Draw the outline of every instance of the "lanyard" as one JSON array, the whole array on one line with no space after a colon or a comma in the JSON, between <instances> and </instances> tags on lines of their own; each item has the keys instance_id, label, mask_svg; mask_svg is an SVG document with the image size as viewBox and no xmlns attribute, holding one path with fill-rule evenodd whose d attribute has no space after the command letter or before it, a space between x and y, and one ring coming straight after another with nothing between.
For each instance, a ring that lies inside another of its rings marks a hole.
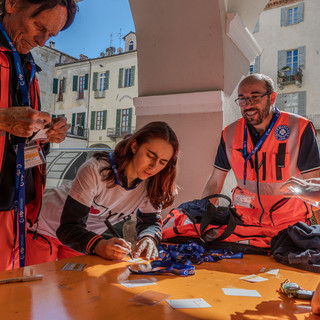
<instances>
[{"instance_id":1,"label":"lanyard","mask_svg":"<svg viewBox=\"0 0 320 320\"><path fill-rule=\"evenodd\" d=\"M14 213L14 223L15 231L13 251L13 267L14 269L15 255L15 248L17 237L17 223L19 226L19 255L20 267L24 267L25 263L25 237L26 239L25 230L25 180L24 157L24 143L19 143L18 145L16 165L15 190Z\"/></svg>"},{"instance_id":2,"label":"lanyard","mask_svg":"<svg viewBox=\"0 0 320 320\"><path fill-rule=\"evenodd\" d=\"M246 122L244 130L243 149L243 157L245 161L244 166L244 185L246 184L247 168L247 163L252 156L259 150L269 135L275 124L280 115L280 111L276 107L276 112L269 126L262 137L260 139L249 155L248 156L247 145L247 124Z\"/></svg>"},{"instance_id":3,"label":"lanyard","mask_svg":"<svg viewBox=\"0 0 320 320\"><path fill-rule=\"evenodd\" d=\"M127 188L122 185L118 178L118 171L116 166L114 162L113 153L109 153L109 158L111 167L115 177L115 183L120 186L126 190L132 190L136 188L140 183L142 181L140 181L137 183L131 188Z\"/></svg>"},{"instance_id":4,"label":"lanyard","mask_svg":"<svg viewBox=\"0 0 320 320\"><path fill-rule=\"evenodd\" d=\"M211 250L207 250L201 245L194 242L190 242L183 244L176 245L168 244L170 245L162 244L159 247L159 254L160 258L164 261L171 261L179 263L188 264L194 264L198 265L204 262L215 262L219 261L223 259L238 259L243 257L243 253L233 253L227 249Z\"/></svg>"},{"instance_id":5,"label":"lanyard","mask_svg":"<svg viewBox=\"0 0 320 320\"><path fill-rule=\"evenodd\" d=\"M156 260L150 262L150 268L147 270L138 270L134 269L132 266L129 266L129 270L133 273L135 274L154 275L158 274L171 273L182 276L187 276L194 275L195 273L195 266L180 263L176 263L172 261Z\"/></svg>"},{"instance_id":6,"label":"lanyard","mask_svg":"<svg viewBox=\"0 0 320 320\"><path fill-rule=\"evenodd\" d=\"M19 55L10 38L2 23L0 21L0 30L2 34L5 38L9 45L12 51L15 65L15 68L18 79L19 86L22 97L22 102L23 106L31 106L30 102L28 90L23 71L20 58ZM30 84L32 82L36 72L36 66L31 54L29 52L29 58L31 66Z\"/></svg>"}]
</instances>

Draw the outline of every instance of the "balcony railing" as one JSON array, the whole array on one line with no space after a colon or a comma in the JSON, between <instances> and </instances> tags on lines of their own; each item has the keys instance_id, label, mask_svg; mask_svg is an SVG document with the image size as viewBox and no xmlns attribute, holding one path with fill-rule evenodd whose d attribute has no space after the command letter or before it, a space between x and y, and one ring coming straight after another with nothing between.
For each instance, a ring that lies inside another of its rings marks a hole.
<instances>
[{"instance_id":1,"label":"balcony railing","mask_svg":"<svg viewBox=\"0 0 320 320\"><path fill-rule=\"evenodd\" d=\"M107 136L111 138L116 138L125 136L125 135L134 133L136 130L136 128L134 127L121 128L117 127L119 128L107 128Z\"/></svg>"},{"instance_id":2,"label":"balcony railing","mask_svg":"<svg viewBox=\"0 0 320 320\"><path fill-rule=\"evenodd\" d=\"M71 126L71 129L70 127L69 132L70 134L75 136L87 138L88 136L88 130L87 128L83 128L80 126Z\"/></svg>"},{"instance_id":3,"label":"balcony railing","mask_svg":"<svg viewBox=\"0 0 320 320\"><path fill-rule=\"evenodd\" d=\"M100 91L96 90L98 91L94 91L94 97L97 98L105 98L105 90L100 90L102 91L98 90Z\"/></svg>"},{"instance_id":4,"label":"balcony railing","mask_svg":"<svg viewBox=\"0 0 320 320\"><path fill-rule=\"evenodd\" d=\"M299 69L298 67L294 74L290 74L291 72L290 68L289 67L285 67L280 70L278 70L277 77L277 83L279 88L282 89L284 85L295 84L299 87L301 87L302 83L302 76L303 78L302 70L299 66Z\"/></svg>"},{"instance_id":5,"label":"balcony railing","mask_svg":"<svg viewBox=\"0 0 320 320\"><path fill-rule=\"evenodd\" d=\"M316 130L320 130L320 114L310 114L312 115L307 115L306 118L312 122Z\"/></svg>"}]
</instances>

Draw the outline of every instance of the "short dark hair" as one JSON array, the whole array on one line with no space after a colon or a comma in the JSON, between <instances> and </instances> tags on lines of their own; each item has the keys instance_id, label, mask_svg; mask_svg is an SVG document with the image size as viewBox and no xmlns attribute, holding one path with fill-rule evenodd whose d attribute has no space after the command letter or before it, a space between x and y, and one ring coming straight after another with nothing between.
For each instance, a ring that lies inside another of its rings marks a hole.
<instances>
[{"instance_id":1,"label":"short dark hair","mask_svg":"<svg viewBox=\"0 0 320 320\"><path fill-rule=\"evenodd\" d=\"M76 12L78 11L78 7L74 0L20 0L22 5L27 7L29 5L40 5L34 12L32 15L34 17L41 13L42 11L46 10L51 9L58 5L65 7L67 10L67 19L65 24L61 30L65 30L66 29L73 23L75 16ZM0 16L3 16L5 13L5 4L6 0L0 0Z\"/></svg>"}]
</instances>

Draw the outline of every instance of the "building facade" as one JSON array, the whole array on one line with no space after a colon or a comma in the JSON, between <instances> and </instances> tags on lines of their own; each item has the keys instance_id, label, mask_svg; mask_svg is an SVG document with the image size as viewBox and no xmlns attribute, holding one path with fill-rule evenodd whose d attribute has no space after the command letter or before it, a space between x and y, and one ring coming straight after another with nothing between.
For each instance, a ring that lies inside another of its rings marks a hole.
<instances>
[{"instance_id":1,"label":"building facade","mask_svg":"<svg viewBox=\"0 0 320 320\"><path fill-rule=\"evenodd\" d=\"M319 60L320 41L316 31L320 28L320 22L318 18L320 11L320 2L316 0L301 1L293 0L271 0L267 5L261 14L254 31L253 35L263 50L260 56L255 59L255 63L251 65L251 72L259 72L264 73L272 77L277 87L277 95L276 105L279 109L298 114L306 117L312 121L317 131L320 131L320 114L318 105L320 97L320 92L318 88L318 74L320 70Z\"/></svg>"},{"instance_id":2,"label":"building facade","mask_svg":"<svg viewBox=\"0 0 320 320\"><path fill-rule=\"evenodd\" d=\"M50 112L52 117L65 116L70 126L69 133L65 141L53 147L70 148L80 148L93 147L114 148L117 142L127 134L135 132L135 115L133 103L133 98L138 96L137 77L137 47L135 33L131 32L124 36L125 44L125 51L121 48L108 47L105 52L100 54L100 58L89 59L83 55L78 59L66 55L55 49L51 42L50 47L35 48L33 52L36 63L44 70L38 75L43 106L43 110Z\"/></svg>"}]
</instances>

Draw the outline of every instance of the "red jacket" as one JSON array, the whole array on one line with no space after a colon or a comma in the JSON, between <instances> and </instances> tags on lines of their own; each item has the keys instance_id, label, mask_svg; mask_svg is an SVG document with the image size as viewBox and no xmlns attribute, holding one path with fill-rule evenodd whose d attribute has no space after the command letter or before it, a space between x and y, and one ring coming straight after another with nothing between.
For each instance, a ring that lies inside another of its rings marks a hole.
<instances>
[{"instance_id":1,"label":"red jacket","mask_svg":"<svg viewBox=\"0 0 320 320\"><path fill-rule=\"evenodd\" d=\"M33 224L36 220L40 211L42 195L45 187L46 165L44 164L31 169L33 172L34 179L34 183L36 190L36 196L34 200L26 204L27 219L29 223ZM11 51L8 49L0 46L0 66L1 64L0 73L1 84L0 89L0 108L7 108L12 106L12 101L9 90L10 78L10 69L11 67L6 52ZM40 110L40 99L38 82L35 76L34 79L30 85L30 96L32 108L36 110ZM5 157L7 138L6 132L0 131L0 174L3 169L3 161Z\"/></svg>"}]
</instances>

